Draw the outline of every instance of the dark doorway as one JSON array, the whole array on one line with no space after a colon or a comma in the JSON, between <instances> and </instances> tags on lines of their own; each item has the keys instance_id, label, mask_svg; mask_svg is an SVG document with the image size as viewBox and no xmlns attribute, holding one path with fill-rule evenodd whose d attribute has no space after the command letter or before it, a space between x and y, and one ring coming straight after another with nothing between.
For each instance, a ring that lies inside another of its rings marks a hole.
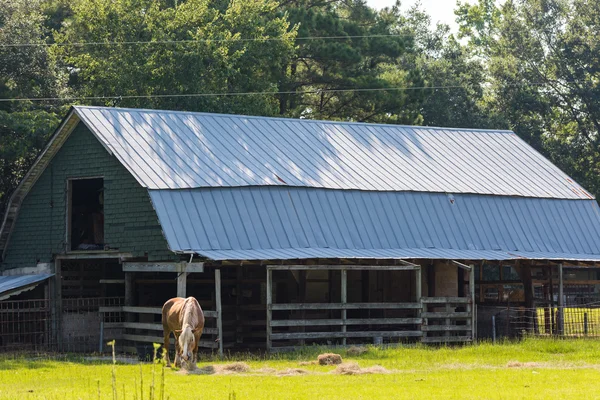
<instances>
[{"instance_id":1,"label":"dark doorway","mask_svg":"<svg viewBox=\"0 0 600 400\"><path fill-rule=\"evenodd\" d=\"M70 181L71 206L70 213L70 250L102 250L104 246L104 191L102 178L96 178L92 179L79 179Z\"/></svg>"}]
</instances>

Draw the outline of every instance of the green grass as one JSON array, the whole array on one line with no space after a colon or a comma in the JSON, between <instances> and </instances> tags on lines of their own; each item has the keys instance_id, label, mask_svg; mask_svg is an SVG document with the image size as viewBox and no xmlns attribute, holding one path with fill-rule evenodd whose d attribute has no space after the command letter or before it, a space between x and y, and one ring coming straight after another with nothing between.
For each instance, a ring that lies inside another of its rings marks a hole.
<instances>
[{"instance_id":1,"label":"green grass","mask_svg":"<svg viewBox=\"0 0 600 400\"><path fill-rule=\"evenodd\" d=\"M451 399L575 398L600 399L600 389L596 383L600 378L600 340L552 340L531 338L518 343L507 342L496 346L486 343L473 346L439 348L415 346L386 349L370 347L368 352L359 356L348 356L344 350L335 351L340 353L345 361L357 362L361 367L379 365L391 370L390 374L358 375L350 376L333 374L334 366L298 365L303 361L315 360L317 355L328 350L321 348L308 348L303 351L264 358L254 355L237 355L223 361L205 358L199 363L200 367L236 361L247 362L251 369L249 373L228 375L185 375L169 369L164 370L165 398L176 399L374 399L404 398ZM160 400L161 365L116 365L116 385L112 384L112 364L108 362L92 362L78 357L67 357L62 360L45 357L4 356L0 361L0 399L111 399L116 386L118 399L140 399L140 372L144 381L144 399L148 399L154 368L155 380L155 398ZM269 368L279 371L289 368L301 368L308 371L307 375L283 376L257 371Z\"/></svg>"}]
</instances>

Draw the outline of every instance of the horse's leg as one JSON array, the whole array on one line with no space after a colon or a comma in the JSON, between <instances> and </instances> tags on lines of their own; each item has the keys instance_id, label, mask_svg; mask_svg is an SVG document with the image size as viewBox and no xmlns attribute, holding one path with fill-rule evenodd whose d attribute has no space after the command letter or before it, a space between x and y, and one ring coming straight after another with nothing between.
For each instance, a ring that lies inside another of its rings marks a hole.
<instances>
[{"instance_id":1,"label":"horse's leg","mask_svg":"<svg viewBox=\"0 0 600 400\"><path fill-rule=\"evenodd\" d=\"M176 368L180 368L181 366L181 355L180 357L181 350L179 344L179 335L175 334L174 333L175 339L175 349L176 347L175 359L174 363Z\"/></svg>"},{"instance_id":2,"label":"horse's leg","mask_svg":"<svg viewBox=\"0 0 600 400\"><path fill-rule=\"evenodd\" d=\"M163 325L164 333L164 335L163 350L167 368L168 367L172 366L171 365L169 357L169 342L170 332L167 327L166 329Z\"/></svg>"},{"instance_id":3,"label":"horse's leg","mask_svg":"<svg viewBox=\"0 0 600 400\"><path fill-rule=\"evenodd\" d=\"M192 370L196 369L197 358L199 343L199 336L197 340L195 340L195 344L192 353L191 368Z\"/></svg>"}]
</instances>

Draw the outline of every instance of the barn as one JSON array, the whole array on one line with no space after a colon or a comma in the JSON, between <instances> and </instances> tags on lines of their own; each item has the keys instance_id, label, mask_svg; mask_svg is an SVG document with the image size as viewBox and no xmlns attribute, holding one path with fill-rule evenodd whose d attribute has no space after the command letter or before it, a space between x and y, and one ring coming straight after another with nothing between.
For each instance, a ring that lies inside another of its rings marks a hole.
<instances>
[{"instance_id":1,"label":"barn","mask_svg":"<svg viewBox=\"0 0 600 400\"><path fill-rule=\"evenodd\" d=\"M26 343L63 351L103 350L103 343L114 338L124 351L143 350L145 343L161 342L160 307L170 297L193 295L205 310L208 322L202 346L223 352L223 347L283 350L307 344L393 343L419 341L426 343L468 342L490 335L489 328L503 309L508 328L544 334L566 334L564 308L599 301L600 209L593 196L511 131L454 129L119 108L74 106L11 198L1 226L0 333L3 343L22 342L27 323L39 321Z\"/></svg>"}]
</instances>

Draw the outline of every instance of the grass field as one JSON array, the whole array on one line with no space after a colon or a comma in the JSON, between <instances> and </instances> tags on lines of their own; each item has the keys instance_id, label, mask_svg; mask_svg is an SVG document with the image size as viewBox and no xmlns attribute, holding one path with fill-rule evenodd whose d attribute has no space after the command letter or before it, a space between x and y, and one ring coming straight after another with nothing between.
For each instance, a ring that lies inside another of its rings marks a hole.
<instances>
[{"instance_id":1,"label":"grass field","mask_svg":"<svg viewBox=\"0 0 600 400\"><path fill-rule=\"evenodd\" d=\"M248 363L249 371L199 375L164 369L164 388L161 365L116 363L114 385L112 362L70 357L60 360L46 356L4 356L0 358L0 399L112 399L115 395L119 399L151 399L151 386L154 378L154 399L160 399L164 389L164 399L379 399L401 398L412 399L505 399L522 398L526 399L569 398L600 399L600 340L566 340L528 339L519 343L489 344L450 348L437 348L416 346L385 349L370 347L364 354L351 356L344 350L339 351L345 363L353 362L364 368L378 366L373 374L343 375L335 373L337 367L308 364L327 349L310 348L298 353L261 358L257 356L241 355L222 361L203 359L198 366L204 370L211 368L218 370L236 361Z\"/></svg>"}]
</instances>

